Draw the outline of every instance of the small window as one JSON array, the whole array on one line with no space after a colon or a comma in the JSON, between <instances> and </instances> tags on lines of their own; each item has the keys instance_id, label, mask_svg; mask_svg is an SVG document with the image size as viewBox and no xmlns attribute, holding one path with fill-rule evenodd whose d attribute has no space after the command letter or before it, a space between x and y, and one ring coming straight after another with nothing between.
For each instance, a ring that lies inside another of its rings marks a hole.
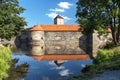
<instances>
[{"instance_id":1,"label":"small window","mask_svg":"<svg viewBox=\"0 0 120 80\"><path fill-rule=\"evenodd\" d=\"M43 37L40 38L43 40Z\"/></svg>"},{"instance_id":2,"label":"small window","mask_svg":"<svg viewBox=\"0 0 120 80\"><path fill-rule=\"evenodd\" d=\"M40 48L43 49L43 47Z\"/></svg>"}]
</instances>

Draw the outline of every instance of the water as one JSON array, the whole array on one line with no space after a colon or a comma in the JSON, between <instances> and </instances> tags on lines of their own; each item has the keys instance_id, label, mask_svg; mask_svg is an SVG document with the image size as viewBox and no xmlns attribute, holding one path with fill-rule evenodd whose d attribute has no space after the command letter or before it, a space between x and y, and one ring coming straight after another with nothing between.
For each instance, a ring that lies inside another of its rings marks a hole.
<instances>
[{"instance_id":1,"label":"water","mask_svg":"<svg viewBox=\"0 0 120 80\"><path fill-rule=\"evenodd\" d=\"M19 65L25 63L29 64L28 71L28 72L25 76L20 79L23 80L57 80L59 78L67 78L72 77L72 76L81 74L81 70L85 67L86 64L92 64L92 60L88 59L83 60L82 58L82 60L79 58L78 57L75 59L76 56L81 56L79 55L74 56L72 55L68 55L66 56L70 58L65 59L67 58L64 56L60 57L63 58L61 57L65 58L62 60L61 58L59 61L60 56L59 58L59 55L55 56L52 54L54 57L55 58L51 57L51 59L48 54L48 57L44 57L47 55L40 56L42 55L36 56L31 56L30 54L31 50L29 49L30 50L26 49L23 50L14 50L13 53L12 58L15 59L15 58L19 59L18 63L15 65ZM69 57L71 56L74 58Z\"/></svg>"}]
</instances>

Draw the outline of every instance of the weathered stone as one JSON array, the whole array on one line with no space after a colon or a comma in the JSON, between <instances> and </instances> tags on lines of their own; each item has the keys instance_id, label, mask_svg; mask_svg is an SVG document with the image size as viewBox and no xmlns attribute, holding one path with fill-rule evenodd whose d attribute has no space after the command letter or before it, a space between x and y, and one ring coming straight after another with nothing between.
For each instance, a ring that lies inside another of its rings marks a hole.
<instances>
[{"instance_id":1,"label":"weathered stone","mask_svg":"<svg viewBox=\"0 0 120 80\"><path fill-rule=\"evenodd\" d=\"M29 32L25 34L20 36L19 39L28 43L29 43L33 45L39 45L44 47L44 49L39 48L37 47L39 49L33 48L32 52L35 52L34 56L35 55L39 53L35 53L38 52L41 54L39 55L48 54L83 54L88 53L86 54L96 55L91 53L96 53L98 49L100 46L105 44L109 39L110 37L111 39L111 35L106 36L102 36L98 37L98 33L96 32L92 34L87 35L83 35L80 31L62 32L64 31L60 32L53 32L49 31L51 32L41 31L33 31ZM41 51L39 50L41 49Z\"/></svg>"}]
</instances>

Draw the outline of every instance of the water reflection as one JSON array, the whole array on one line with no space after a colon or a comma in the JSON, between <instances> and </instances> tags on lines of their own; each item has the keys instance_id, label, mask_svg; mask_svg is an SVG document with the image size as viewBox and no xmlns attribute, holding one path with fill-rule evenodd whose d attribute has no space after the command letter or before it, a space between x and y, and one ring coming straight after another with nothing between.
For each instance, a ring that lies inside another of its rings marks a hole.
<instances>
[{"instance_id":1,"label":"water reflection","mask_svg":"<svg viewBox=\"0 0 120 80\"><path fill-rule=\"evenodd\" d=\"M52 46L54 48L49 48L47 47L48 50L47 51L45 46L43 47L39 45L31 45L27 44L29 45L21 44L23 45L16 46L19 48L18 53L15 49L13 53L13 59L16 58L20 59L19 60L17 64L17 65L25 63L25 62L30 65L28 71L27 75L22 79L27 80L56 80L58 78L68 78L68 77L76 75L81 73L81 69L87 64L91 64L92 62L93 61L89 59L89 55L79 53L78 54L79 50L75 50L75 49L68 50L68 48L66 49L60 47L56 47L56 48ZM71 51L70 53L68 52Z\"/></svg>"},{"instance_id":2,"label":"water reflection","mask_svg":"<svg viewBox=\"0 0 120 80\"><path fill-rule=\"evenodd\" d=\"M47 55L52 54L86 54L86 52L83 52L85 51L80 48L78 47L80 46L65 45L67 44L62 45L58 44L50 45L45 44L47 45L39 45L41 44L38 45L34 44L30 45L32 44L23 43L22 44L18 44L20 45L16 44L17 48L21 49L24 53L32 55L45 55L49 54Z\"/></svg>"},{"instance_id":3,"label":"water reflection","mask_svg":"<svg viewBox=\"0 0 120 80\"><path fill-rule=\"evenodd\" d=\"M21 64L19 65L15 65L17 64L19 59L13 59L11 65L11 66L8 72L8 78L5 79L8 80L20 80L25 77L28 72L29 65L26 63Z\"/></svg>"},{"instance_id":4,"label":"water reflection","mask_svg":"<svg viewBox=\"0 0 120 80\"><path fill-rule=\"evenodd\" d=\"M55 60L54 63L59 67L66 61L63 60Z\"/></svg>"}]
</instances>

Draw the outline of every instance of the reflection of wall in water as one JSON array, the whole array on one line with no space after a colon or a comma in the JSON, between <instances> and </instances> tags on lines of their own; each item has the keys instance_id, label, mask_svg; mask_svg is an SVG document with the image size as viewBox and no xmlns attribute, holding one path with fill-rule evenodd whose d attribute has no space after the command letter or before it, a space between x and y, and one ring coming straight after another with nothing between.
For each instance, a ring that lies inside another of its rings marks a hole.
<instances>
[{"instance_id":1,"label":"reflection of wall in water","mask_svg":"<svg viewBox=\"0 0 120 80\"><path fill-rule=\"evenodd\" d=\"M30 51L31 55L44 55L45 51L45 47L40 45L36 45L38 46L31 46L31 50Z\"/></svg>"},{"instance_id":2,"label":"reflection of wall in water","mask_svg":"<svg viewBox=\"0 0 120 80\"><path fill-rule=\"evenodd\" d=\"M51 54L82 54L81 50L78 46L78 48L74 47L67 47L64 45L48 46L44 47L46 46L36 45L32 45L28 47L27 46L25 47L26 46L21 46L21 49L27 54L34 55L38 55ZM27 48L27 49L26 50L26 48Z\"/></svg>"}]
</instances>

